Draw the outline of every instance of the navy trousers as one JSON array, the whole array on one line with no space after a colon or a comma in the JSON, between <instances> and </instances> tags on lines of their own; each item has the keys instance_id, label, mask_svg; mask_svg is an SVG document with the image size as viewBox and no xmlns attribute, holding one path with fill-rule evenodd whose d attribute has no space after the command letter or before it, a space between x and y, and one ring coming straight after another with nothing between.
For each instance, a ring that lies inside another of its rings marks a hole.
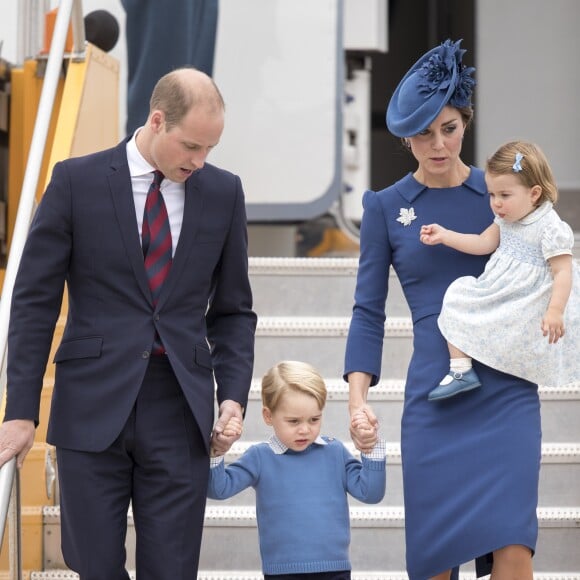
<instances>
[{"instance_id":1,"label":"navy trousers","mask_svg":"<svg viewBox=\"0 0 580 580\"><path fill-rule=\"evenodd\" d=\"M61 511L62 549L66 565L80 575L81 580L127 580L125 543L128 507L132 506L136 537L136 569L138 580L195 580L197 575L205 508L209 461L199 430L166 357L152 357L138 398L122 432L110 447L102 452L94 453L57 448Z\"/></svg>"}]
</instances>

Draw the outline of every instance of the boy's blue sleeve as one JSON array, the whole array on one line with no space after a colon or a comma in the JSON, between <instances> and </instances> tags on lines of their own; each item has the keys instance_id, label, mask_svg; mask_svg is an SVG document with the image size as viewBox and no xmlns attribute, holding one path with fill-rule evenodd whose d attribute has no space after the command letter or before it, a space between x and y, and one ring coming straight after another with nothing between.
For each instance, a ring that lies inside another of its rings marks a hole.
<instances>
[{"instance_id":1,"label":"boy's blue sleeve","mask_svg":"<svg viewBox=\"0 0 580 580\"><path fill-rule=\"evenodd\" d=\"M226 466L224 461L219 461L216 466L213 460L209 478L207 496L212 499L227 499L256 484L259 474L259 455L254 445L246 451L239 460Z\"/></svg>"},{"instance_id":2,"label":"boy's blue sleeve","mask_svg":"<svg viewBox=\"0 0 580 580\"><path fill-rule=\"evenodd\" d=\"M381 441L373 451L371 460L367 455L363 454L360 461L351 455L348 450L344 447L347 485L347 492L355 498L362 502L371 504L380 502L384 498L386 487L386 459L385 444Z\"/></svg>"}]
</instances>

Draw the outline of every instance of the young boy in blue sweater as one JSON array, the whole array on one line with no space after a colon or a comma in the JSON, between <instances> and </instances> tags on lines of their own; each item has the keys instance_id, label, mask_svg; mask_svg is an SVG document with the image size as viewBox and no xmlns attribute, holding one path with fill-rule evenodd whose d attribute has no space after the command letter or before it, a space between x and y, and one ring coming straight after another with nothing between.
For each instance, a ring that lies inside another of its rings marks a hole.
<instances>
[{"instance_id":1,"label":"young boy in blue sweater","mask_svg":"<svg viewBox=\"0 0 580 580\"><path fill-rule=\"evenodd\" d=\"M226 499L251 486L256 491L256 509L263 574L265 579L278 580L316 578L320 580L349 580L351 567L349 555L350 523L347 493L366 503L379 503L385 494L385 444L380 439L369 454L362 454L362 460L355 459L341 442L333 438L320 436L323 409L326 402L327 390L323 379L313 367L303 362L283 361L271 368L262 379L263 420L274 429L269 441L251 446L238 461L226 466L222 457L212 458L208 494L212 499ZM352 428L361 430L374 429L364 415L353 417ZM228 423L227 430L241 430L241 423L235 421Z\"/></svg>"}]
</instances>

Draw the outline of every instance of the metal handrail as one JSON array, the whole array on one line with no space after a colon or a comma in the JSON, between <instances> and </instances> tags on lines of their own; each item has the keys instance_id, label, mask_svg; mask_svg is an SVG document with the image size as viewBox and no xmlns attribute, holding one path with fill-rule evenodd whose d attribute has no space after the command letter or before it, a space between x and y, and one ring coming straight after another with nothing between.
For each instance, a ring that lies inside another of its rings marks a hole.
<instances>
[{"instance_id":1,"label":"metal handrail","mask_svg":"<svg viewBox=\"0 0 580 580\"><path fill-rule=\"evenodd\" d=\"M33 213L39 178L63 60L68 29L72 19L75 57L78 59L84 52L85 39L81 0L61 0L57 14L29 152L10 249L0 302L0 369L5 367L6 362L8 331L10 308L16 275L19 266ZM10 509L10 529L18 532L11 535L10 578L22 579L20 536L20 508L19 485L15 458L0 468L0 527L2 531L0 538L0 546L7 518L11 495L14 509ZM6 385L4 378L0 383L0 399L3 398Z\"/></svg>"},{"instance_id":2,"label":"metal handrail","mask_svg":"<svg viewBox=\"0 0 580 580\"><path fill-rule=\"evenodd\" d=\"M22 571L22 565L21 516L21 504L20 477L17 469L14 474L14 478L9 508L10 527L9 531L10 541L9 560L10 578L17 580L22 580L23 576Z\"/></svg>"},{"instance_id":3,"label":"metal handrail","mask_svg":"<svg viewBox=\"0 0 580 580\"><path fill-rule=\"evenodd\" d=\"M3 524L0 528L0 546L2 545L5 527L5 523L8 515L9 505L13 481L16 469L16 459L13 458L5 464L0 471L0 520Z\"/></svg>"}]
</instances>

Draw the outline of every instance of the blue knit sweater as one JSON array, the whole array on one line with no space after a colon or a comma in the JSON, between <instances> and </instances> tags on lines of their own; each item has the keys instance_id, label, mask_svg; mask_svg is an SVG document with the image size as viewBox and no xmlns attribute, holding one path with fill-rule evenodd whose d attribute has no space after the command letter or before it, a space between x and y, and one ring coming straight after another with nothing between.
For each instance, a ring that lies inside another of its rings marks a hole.
<instances>
[{"instance_id":1,"label":"blue knit sweater","mask_svg":"<svg viewBox=\"0 0 580 580\"><path fill-rule=\"evenodd\" d=\"M350 524L347 493L366 503L378 503L384 497L386 481L384 459L376 461L363 456L362 462L352 456L340 441L324 437L325 444L314 443L302 452L287 451L282 454L276 454L269 443L259 443L249 448L239 460L226 467L223 461L211 468L208 495L212 499L226 499L251 486L256 490L256 509L263 574L316 573L351 569L349 556Z\"/></svg>"}]
</instances>

